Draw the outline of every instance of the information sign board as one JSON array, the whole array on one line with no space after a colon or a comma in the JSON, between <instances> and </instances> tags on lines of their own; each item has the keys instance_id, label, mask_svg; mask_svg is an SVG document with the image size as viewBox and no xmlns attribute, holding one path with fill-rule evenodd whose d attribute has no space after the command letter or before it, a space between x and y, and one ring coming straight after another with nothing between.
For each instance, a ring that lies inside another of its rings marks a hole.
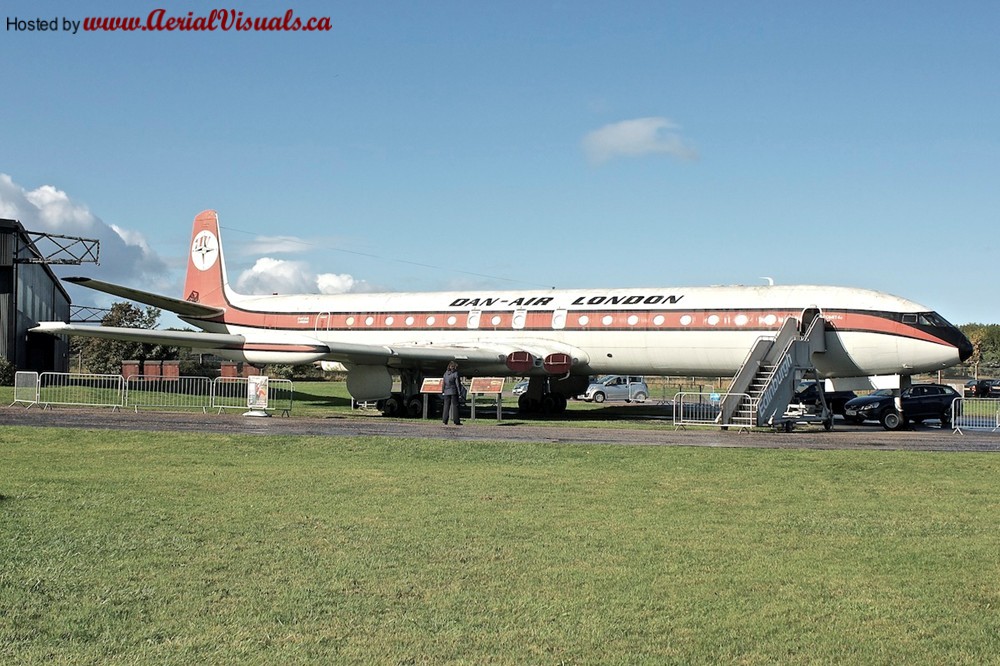
<instances>
[{"instance_id":1,"label":"information sign board","mask_svg":"<svg viewBox=\"0 0 1000 666\"><path fill-rule=\"evenodd\" d=\"M443 378L424 378L419 392L424 393L441 394L443 390Z\"/></svg>"},{"instance_id":2,"label":"information sign board","mask_svg":"<svg viewBox=\"0 0 1000 666\"><path fill-rule=\"evenodd\" d=\"M502 393L505 380L503 377L476 377L471 380L469 392L473 394L495 394Z\"/></svg>"},{"instance_id":3,"label":"information sign board","mask_svg":"<svg viewBox=\"0 0 1000 666\"><path fill-rule=\"evenodd\" d=\"M257 375L248 377L247 390L247 405L250 410L266 410L268 407L268 377Z\"/></svg>"}]
</instances>

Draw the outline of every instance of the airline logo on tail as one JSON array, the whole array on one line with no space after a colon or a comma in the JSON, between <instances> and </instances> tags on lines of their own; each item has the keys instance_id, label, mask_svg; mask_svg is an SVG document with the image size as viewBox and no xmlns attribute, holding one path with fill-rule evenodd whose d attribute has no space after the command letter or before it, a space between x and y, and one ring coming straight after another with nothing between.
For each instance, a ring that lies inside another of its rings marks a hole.
<instances>
[{"instance_id":1,"label":"airline logo on tail","mask_svg":"<svg viewBox=\"0 0 1000 666\"><path fill-rule=\"evenodd\" d=\"M191 252L191 258L194 265L199 271L205 271L209 269L214 265L218 258L219 243L215 234L207 230L203 230L196 235L193 242Z\"/></svg>"}]
</instances>

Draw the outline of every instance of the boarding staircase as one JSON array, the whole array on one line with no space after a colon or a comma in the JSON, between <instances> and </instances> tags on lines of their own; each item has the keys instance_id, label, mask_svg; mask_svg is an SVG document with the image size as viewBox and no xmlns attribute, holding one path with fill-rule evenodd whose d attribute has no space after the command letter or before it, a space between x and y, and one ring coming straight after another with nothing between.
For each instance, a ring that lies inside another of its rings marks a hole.
<instances>
[{"instance_id":1,"label":"boarding staircase","mask_svg":"<svg viewBox=\"0 0 1000 666\"><path fill-rule=\"evenodd\" d=\"M790 425L791 420L785 416L798 384L804 375L816 373L812 359L812 354L825 352L825 319L817 313L806 320L805 332L801 320L790 317L783 324L775 338L758 338L734 380L721 404L717 421L722 425L757 427ZM824 420L830 417L824 413Z\"/></svg>"}]
</instances>

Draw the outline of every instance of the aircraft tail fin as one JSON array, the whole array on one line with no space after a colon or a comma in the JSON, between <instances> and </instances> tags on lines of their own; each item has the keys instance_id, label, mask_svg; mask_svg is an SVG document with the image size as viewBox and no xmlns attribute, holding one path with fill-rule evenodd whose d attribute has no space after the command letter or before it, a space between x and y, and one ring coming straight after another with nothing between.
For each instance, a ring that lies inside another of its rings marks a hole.
<instances>
[{"instance_id":1,"label":"aircraft tail fin","mask_svg":"<svg viewBox=\"0 0 1000 666\"><path fill-rule=\"evenodd\" d=\"M226 295L227 279L221 241L217 211L207 210L198 214L194 220L184 292L184 300L208 306L225 307L229 304Z\"/></svg>"}]
</instances>

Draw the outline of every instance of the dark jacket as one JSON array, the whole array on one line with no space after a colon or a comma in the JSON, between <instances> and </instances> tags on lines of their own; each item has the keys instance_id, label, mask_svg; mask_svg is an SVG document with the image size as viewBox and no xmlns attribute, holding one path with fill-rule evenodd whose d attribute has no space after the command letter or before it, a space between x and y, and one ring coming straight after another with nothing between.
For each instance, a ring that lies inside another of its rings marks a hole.
<instances>
[{"instance_id":1,"label":"dark jacket","mask_svg":"<svg viewBox=\"0 0 1000 666\"><path fill-rule=\"evenodd\" d=\"M462 395L461 378L459 372L456 370L452 371L450 370L445 372L443 379L443 395Z\"/></svg>"}]
</instances>

